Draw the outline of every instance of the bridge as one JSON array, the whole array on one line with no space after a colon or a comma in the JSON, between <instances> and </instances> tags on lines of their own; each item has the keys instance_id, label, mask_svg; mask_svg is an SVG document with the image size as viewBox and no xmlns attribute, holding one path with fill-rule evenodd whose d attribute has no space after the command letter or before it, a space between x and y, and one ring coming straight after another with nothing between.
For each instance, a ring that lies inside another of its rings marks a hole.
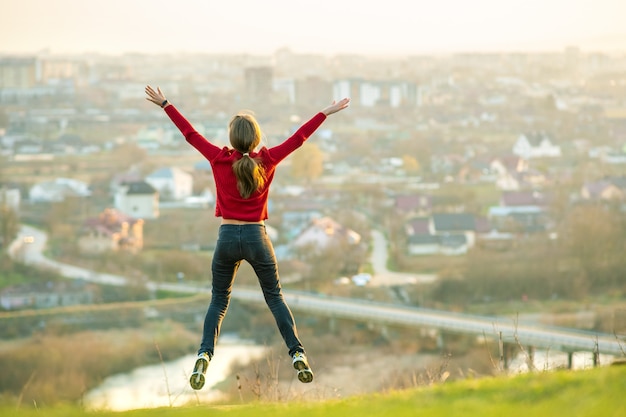
<instances>
[{"instance_id":1,"label":"bridge","mask_svg":"<svg viewBox=\"0 0 626 417\"><path fill-rule=\"evenodd\" d=\"M445 311L373 302L365 300L332 297L298 292L286 292L285 297L292 310L332 318L340 318L377 324L384 326L399 326L420 329L429 328L451 333L471 335L495 339L504 344L526 347L531 354L535 348L568 353L570 368L572 360L571 355L576 352L589 352L594 354L594 364L598 364L598 355L603 354L619 357L626 356L626 341L610 334L559 327L527 324L518 322L508 317L497 317L469 315ZM265 303L259 288L249 289L236 288L233 292L233 298L249 302Z\"/></svg>"}]
</instances>

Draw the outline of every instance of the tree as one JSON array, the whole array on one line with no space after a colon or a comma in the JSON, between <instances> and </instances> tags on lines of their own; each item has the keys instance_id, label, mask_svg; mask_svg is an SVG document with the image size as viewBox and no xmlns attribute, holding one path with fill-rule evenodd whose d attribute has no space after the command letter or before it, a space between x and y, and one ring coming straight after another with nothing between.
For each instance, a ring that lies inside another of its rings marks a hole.
<instances>
[{"instance_id":1,"label":"tree","mask_svg":"<svg viewBox=\"0 0 626 417\"><path fill-rule=\"evenodd\" d=\"M115 148L112 152L115 160L118 164L118 166L125 167L131 166L135 164L141 163L147 159L147 151L133 143L126 143Z\"/></svg>"},{"instance_id":2,"label":"tree","mask_svg":"<svg viewBox=\"0 0 626 417\"><path fill-rule=\"evenodd\" d=\"M308 272L304 274L304 278L308 291L313 286L318 287L329 283L338 278L339 276L356 272L346 270L349 266L359 262L359 259L354 259L352 255L355 250L346 242L341 242L326 248L320 248L312 244L302 247L297 250L298 258L309 266Z\"/></svg>"},{"instance_id":3,"label":"tree","mask_svg":"<svg viewBox=\"0 0 626 417\"><path fill-rule=\"evenodd\" d=\"M19 229L19 219L17 213L5 204L0 204L0 246L4 248L8 247L9 243L13 241L16 237L18 233Z\"/></svg>"},{"instance_id":4,"label":"tree","mask_svg":"<svg viewBox=\"0 0 626 417\"><path fill-rule=\"evenodd\" d=\"M0 111L0 129L5 128L9 126L9 118L6 112L4 111Z\"/></svg>"},{"instance_id":5,"label":"tree","mask_svg":"<svg viewBox=\"0 0 626 417\"><path fill-rule=\"evenodd\" d=\"M303 179L308 183L322 175L323 171L323 160L324 158L323 153L317 145L312 143L305 143L300 150L293 155L291 172L294 178Z\"/></svg>"},{"instance_id":6,"label":"tree","mask_svg":"<svg viewBox=\"0 0 626 417\"><path fill-rule=\"evenodd\" d=\"M581 205L574 208L570 211L561 226L559 238L565 252L572 259L577 261L593 289L601 289L618 285L624 280L623 274L625 245L623 237L626 228L622 213L617 209L598 205L588 206Z\"/></svg>"},{"instance_id":7,"label":"tree","mask_svg":"<svg viewBox=\"0 0 626 417\"><path fill-rule=\"evenodd\" d=\"M404 171L408 174L415 174L419 172L420 171L420 167L419 163L415 157L408 155L404 155L402 158Z\"/></svg>"}]
</instances>

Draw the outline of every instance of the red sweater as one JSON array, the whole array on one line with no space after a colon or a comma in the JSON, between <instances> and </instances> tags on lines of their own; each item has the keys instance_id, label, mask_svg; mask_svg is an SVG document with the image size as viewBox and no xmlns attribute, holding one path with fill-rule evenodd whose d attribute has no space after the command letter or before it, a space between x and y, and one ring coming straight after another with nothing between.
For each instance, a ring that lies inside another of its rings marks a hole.
<instances>
[{"instance_id":1,"label":"red sweater","mask_svg":"<svg viewBox=\"0 0 626 417\"><path fill-rule=\"evenodd\" d=\"M303 125L290 137L280 144L271 148L263 147L257 152L250 152L250 157L260 157L266 176L265 186L253 193L248 199L242 198L237 188L237 181L232 168L232 164L242 157L241 153L227 147L220 148L210 142L196 131L193 127L172 104L164 108L166 113L191 145L195 148L210 162L216 186L216 201L215 216L227 219L246 221L261 221L268 218L267 207L269 188L273 179L276 167L287 156L301 146L304 142L326 120L326 115L320 112Z\"/></svg>"}]
</instances>

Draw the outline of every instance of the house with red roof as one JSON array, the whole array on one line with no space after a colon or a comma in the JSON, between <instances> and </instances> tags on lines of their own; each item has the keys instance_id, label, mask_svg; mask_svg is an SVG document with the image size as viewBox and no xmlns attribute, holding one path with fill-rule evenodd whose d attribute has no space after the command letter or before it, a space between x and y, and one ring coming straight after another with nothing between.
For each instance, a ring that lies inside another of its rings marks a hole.
<instances>
[{"instance_id":1,"label":"house with red roof","mask_svg":"<svg viewBox=\"0 0 626 417\"><path fill-rule=\"evenodd\" d=\"M110 251L127 251L131 253L138 253L143 247L143 230L144 220L133 218L114 209L109 209L104 210L98 217L87 219L84 223L78 241L79 250L83 253L90 254L104 253Z\"/></svg>"},{"instance_id":2,"label":"house with red roof","mask_svg":"<svg viewBox=\"0 0 626 417\"><path fill-rule=\"evenodd\" d=\"M610 177L607 177L594 181L586 183L581 187L580 195L584 200L622 201L626 200L626 176L614 176Z\"/></svg>"}]
</instances>

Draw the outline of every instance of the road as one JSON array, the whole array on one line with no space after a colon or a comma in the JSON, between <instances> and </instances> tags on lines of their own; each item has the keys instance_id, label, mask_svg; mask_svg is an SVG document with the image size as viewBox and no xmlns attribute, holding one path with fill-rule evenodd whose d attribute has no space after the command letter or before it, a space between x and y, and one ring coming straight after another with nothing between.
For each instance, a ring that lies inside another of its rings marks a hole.
<instances>
[{"instance_id":1,"label":"road","mask_svg":"<svg viewBox=\"0 0 626 417\"><path fill-rule=\"evenodd\" d=\"M349 299L294 292L286 292L285 297L292 309L328 317L345 318L384 325L398 325L419 328L434 328L450 332L500 339L507 343L566 352L584 351L617 356L621 357L625 356L626 342L614 335L566 328L539 326L523 323L516 323L505 317L474 316L443 311L370 302L363 300ZM53 268L66 277L79 278L100 284L125 285L126 280L120 276L98 273L48 259L43 254L47 238L45 233L28 226L23 226L19 237L9 248L10 255L27 263ZM182 283L163 284L149 283L149 288L191 293L208 292L208 288ZM242 300L259 303L264 303L262 295L258 288L234 288L233 297ZM375 276L379 283L407 279L403 274L385 273L386 268L380 266L384 259L381 255L377 260L378 272ZM377 239L379 245L385 239Z\"/></svg>"},{"instance_id":2,"label":"road","mask_svg":"<svg viewBox=\"0 0 626 417\"><path fill-rule=\"evenodd\" d=\"M47 243L47 235L42 231L31 226L23 225L18 237L9 248L9 255L28 264L36 264L40 266L57 270L62 276L73 278L79 278L102 284L117 285L125 285L126 279L120 276L94 272L81 268L58 262L44 256L43 253ZM369 286L386 286L423 283L430 283L436 280L436 274L419 274L392 272L387 269L388 255L386 239L381 231L372 231L373 245L370 261L374 270Z\"/></svg>"},{"instance_id":3,"label":"road","mask_svg":"<svg viewBox=\"0 0 626 417\"><path fill-rule=\"evenodd\" d=\"M96 283L121 286L126 284L126 279L120 276L103 273L98 273L82 268L71 265L58 262L44 256L44 252L47 242L47 236L45 232L30 226L22 225L18 237L10 246L8 250L10 256L25 263L55 270L61 275L68 278L77 278Z\"/></svg>"},{"instance_id":4,"label":"road","mask_svg":"<svg viewBox=\"0 0 626 417\"><path fill-rule=\"evenodd\" d=\"M389 271L387 267L388 259L388 243L383 233L377 230L372 230L372 234L373 246L370 261L374 272L371 280L368 285L377 286L386 286L412 284L418 284L431 283L435 281L437 277L435 274L426 274L404 273Z\"/></svg>"}]
</instances>

